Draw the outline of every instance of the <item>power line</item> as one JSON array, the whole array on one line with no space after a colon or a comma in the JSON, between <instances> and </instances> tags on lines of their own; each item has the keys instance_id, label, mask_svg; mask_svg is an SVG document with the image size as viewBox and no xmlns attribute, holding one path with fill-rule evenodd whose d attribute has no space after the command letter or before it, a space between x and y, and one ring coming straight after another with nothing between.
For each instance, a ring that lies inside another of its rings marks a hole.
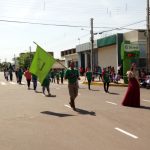
<instances>
[{"instance_id":1,"label":"power line","mask_svg":"<svg viewBox=\"0 0 150 150\"><path fill-rule=\"evenodd\" d=\"M46 23L36 22L22 21L12 20L0 19L0 22L16 23L24 24L28 24L41 25L54 26L67 27L82 28L89 28L89 26L79 25L75 25L61 24L54 24ZM124 28L126 27L141 23L146 21L147 20L142 20L140 21L139 21L126 25L119 27L92 27L95 28L106 28L111 30L102 31L105 32L106 32L114 30L122 30L120 29L134 30L130 28Z\"/></svg>"},{"instance_id":2,"label":"power line","mask_svg":"<svg viewBox=\"0 0 150 150\"><path fill-rule=\"evenodd\" d=\"M4 22L15 23L28 24L32 24L41 25L54 26L59 26L66 27L70 27L83 28L81 27L85 28L88 28L88 26L77 25L73 25L61 24L53 24L45 23L35 22L21 21L11 20L7 20L3 19L5 20L0 19L0 22Z\"/></svg>"}]
</instances>

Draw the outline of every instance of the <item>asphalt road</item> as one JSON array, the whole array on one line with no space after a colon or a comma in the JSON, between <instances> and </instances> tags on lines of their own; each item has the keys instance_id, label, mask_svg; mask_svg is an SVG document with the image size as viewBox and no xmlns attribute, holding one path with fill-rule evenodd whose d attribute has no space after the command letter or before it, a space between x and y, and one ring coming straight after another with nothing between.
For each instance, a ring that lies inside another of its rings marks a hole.
<instances>
[{"instance_id":1,"label":"asphalt road","mask_svg":"<svg viewBox=\"0 0 150 150\"><path fill-rule=\"evenodd\" d=\"M18 85L15 80L11 82L5 80L2 73L0 73L0 150L150 150L150 90L145 89L141 89L141 108L134 108L121 106L121 102L125 94L127 87L110 87L109 94L104 92L102 86L93 86L91 91L87 90L87 85L79 84L79 94L76 100L77 112L73 111L69 106L69 98L67 86L67 81L62 85L53 83L50 85L51 93L56 95L56 97L44 97L41 92L41 87L38 83L38 93L36 93L32 90L27 90L26 80L23 80L24 85Z\"/></svg>"}]
</instances>

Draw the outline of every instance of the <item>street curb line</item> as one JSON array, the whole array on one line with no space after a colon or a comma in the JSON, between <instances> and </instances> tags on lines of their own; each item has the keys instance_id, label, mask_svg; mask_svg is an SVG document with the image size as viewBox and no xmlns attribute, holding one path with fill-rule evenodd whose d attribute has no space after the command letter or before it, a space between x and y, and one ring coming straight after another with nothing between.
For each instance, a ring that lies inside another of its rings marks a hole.
<instances>
[{"instance_id":1,"label":"street curb line","mask_svg":"<svg viewBox=\"0 0 150 150\"><path fill-rule=\"evenodd\" d=\"M125 84L117 83L119 84L111 83L110 82L110 86L114 86L123 87L127 87L128 85L129 84ZM91 85L95 85L100 86L98 85L103 85L103 83L101 82L91 82ZM83 84L87 84L89 83L85 81L83 82L81 83Z\"/></svg>"}]
</instances>

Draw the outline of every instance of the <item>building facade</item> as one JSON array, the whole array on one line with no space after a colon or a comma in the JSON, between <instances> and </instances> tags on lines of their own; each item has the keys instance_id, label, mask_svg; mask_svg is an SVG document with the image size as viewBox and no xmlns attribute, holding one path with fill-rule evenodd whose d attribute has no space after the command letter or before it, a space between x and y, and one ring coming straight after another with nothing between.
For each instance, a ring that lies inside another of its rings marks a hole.
<instances>
[{"instance_id":1,"label":"building facade","mask_svg":"<svg viewBox=\"0 0 150 150\"><path fill-rule=\"evenodd\" d=\"M76 49L74 48L70 49L62 51L61 52L61 56L64 60L65 58L65 67L69 67L70 62L73 61L75 62L75 67L78 68L78 56L76 52Z\"/></svg>"},{"instance_id":2,"label":"building facade","mask_svg":"<svg viewBox=\"0 0 150 150\"><path fill-rule=\"evenodd\" d=\"M101 66L101 68L104 68L109 66L114 67L116 73L117 71L118 66L122 64L121 55L121 46L122 42L127 41L128 41L132 44L138 44L140 49L140 58L136 60L137 66L140 68L146 68L146 60L147 56L146 49L146 41L145 30L136 30L125 33L118 33L104 38L100 38L100 39L94 41L94 46L93 51L91 56L91 42L88 42L83 44L77 45L75 49L66 50L61 52L61 56L64 57L65 57L65 65L68 66L68 62L72 60L75 60L79 69L81 66L82 68L91 67L91 60L93 65L92 67ZM92 59L91 57L92 55Z\"/></svg>"}]
</instances>

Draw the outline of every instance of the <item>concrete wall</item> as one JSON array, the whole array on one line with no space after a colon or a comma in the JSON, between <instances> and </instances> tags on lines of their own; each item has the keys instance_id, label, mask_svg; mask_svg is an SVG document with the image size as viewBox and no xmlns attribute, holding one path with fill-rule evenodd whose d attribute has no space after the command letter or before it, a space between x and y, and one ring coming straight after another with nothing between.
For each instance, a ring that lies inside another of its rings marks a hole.
<instances>
[{"instance_id":1,"label":"concrete wall","mask_svg":"<svg viewBox=\"0 0 150 150\"><path fill-rule=\"evenodd\" d=\"M111 66L114 67L116 72L117 72L118 62L117 58L118 58L117 50L116 49L116 45L111 45L113 46L103 47L98 49L98 65L102 67L102 68L105 67Z\"/></svg>"},{"instance_id":2,"label":"concrete wall","mask_svg":"<svg viewBox=\"0 0 150 150\"><path fill-rule=\"evenodd\" d=\"M76 62L77 60L78 62L78 54L76 53L68 55L66 55L64 56L65 60L65 66L68 67L68 61L72 61L71 60Z\"/></svg>"},{"instance_id":3,"label":"concrete wall","mask_svg":"<svg viewBox=\"0 0 150 150\"><path fill-rule=\"evenodd\" d=\"M130 32L124 33L123 37L124 41L128 41L133 42L138 41L138 31L132 31Z\"/></svg>"}]
</instances>

